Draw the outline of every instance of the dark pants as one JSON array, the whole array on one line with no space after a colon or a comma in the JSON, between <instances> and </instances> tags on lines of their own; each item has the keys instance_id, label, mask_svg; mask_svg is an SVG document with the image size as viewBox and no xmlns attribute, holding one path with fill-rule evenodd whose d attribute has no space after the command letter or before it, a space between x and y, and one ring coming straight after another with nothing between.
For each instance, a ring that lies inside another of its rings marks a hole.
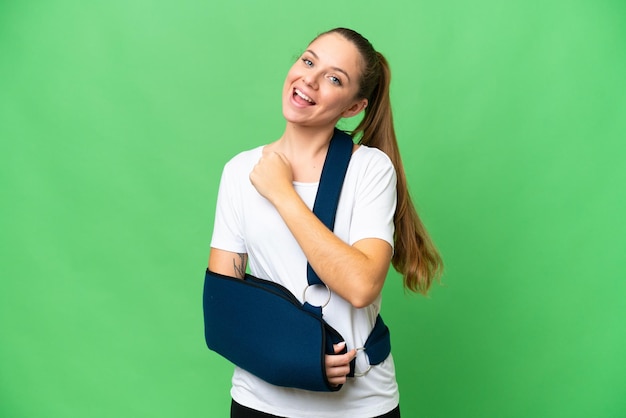
<instances>
[{"instance_id":1,"label":"dark pants","mask_svg":"<svg viewBox=\"0 0 626 418\"><path fill-rule=\"evenodd\" d=\"M243 406L239 404L233 400L231 404L231 418L281 418L274 415L269 414L257 411L253 409ZM400 418L400 408L398 405L395 409L388 413L375 418Z\"/></svg>"}]
</instances>

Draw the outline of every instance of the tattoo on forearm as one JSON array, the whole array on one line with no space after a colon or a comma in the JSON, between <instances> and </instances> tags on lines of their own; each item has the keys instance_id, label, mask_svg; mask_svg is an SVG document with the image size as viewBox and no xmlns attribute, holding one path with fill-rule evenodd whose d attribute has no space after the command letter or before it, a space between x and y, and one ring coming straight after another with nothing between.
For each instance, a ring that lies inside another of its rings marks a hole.
<instances>
[{"instance_id":1,"label":"tattoo on forearm","mask_svg":"<svg viewBox=\"0 0 626 418\"><path fill-rule=\"evenodd\" d=\"M233 266L236 277L240 278L244 278L245 274L246 264L246 255L244 254L238 253L238 260L235 258L233 258Z\"/></svg>"}]
</instances>

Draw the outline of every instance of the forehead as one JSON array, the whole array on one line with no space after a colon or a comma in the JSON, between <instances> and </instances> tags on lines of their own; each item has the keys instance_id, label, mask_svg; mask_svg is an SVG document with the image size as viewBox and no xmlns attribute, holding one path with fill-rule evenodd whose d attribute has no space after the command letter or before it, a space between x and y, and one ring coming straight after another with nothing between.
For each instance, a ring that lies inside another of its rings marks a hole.
<instances>
[{"instance_id":1,"label":"forehead","mask_svg":"<svg viewBox=\"0 0 626 418\"><path fill-rule=\"evenodd\" d=\"M339 34L332 33L322 35L316 39L309 45L307 49L313 51L318 57L321 63L340 68L350 74L357 74L360 72L362 59L358 50L354 44Z\"/></svg>"}]
</instances>

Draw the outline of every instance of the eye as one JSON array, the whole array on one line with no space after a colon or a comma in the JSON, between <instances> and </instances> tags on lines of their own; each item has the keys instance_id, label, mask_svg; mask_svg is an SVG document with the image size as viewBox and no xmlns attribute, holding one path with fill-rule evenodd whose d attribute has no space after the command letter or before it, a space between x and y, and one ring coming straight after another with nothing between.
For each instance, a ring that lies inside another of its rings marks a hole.
<instances>
[{"instance_id":1,"label":"eye","mask_svg":"<svg viewBox=\"0 0 626 418\"><path fill-rule=\"evenodd\" d=\"M307 58L302 58L302 61L306 66L311 67L313 66L313 62Z\"/></svg>"},{"instance_id":2,"label":"eye","mask_svg":"<svg viewBox=\"0 0 626 418\"><path fill-rule=\"evenodd\" d=\"M334 76L329 76L330 81L334 84L340 86L342 85L342 83L340 79L338 77Z\"/></svg>"}]
</instances>

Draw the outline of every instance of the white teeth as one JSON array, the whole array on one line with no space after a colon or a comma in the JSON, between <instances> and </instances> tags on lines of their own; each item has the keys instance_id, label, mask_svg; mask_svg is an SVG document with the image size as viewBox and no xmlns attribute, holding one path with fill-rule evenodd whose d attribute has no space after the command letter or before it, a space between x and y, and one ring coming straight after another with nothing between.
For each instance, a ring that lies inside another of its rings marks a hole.
<instances>
[{"instance_id":1,"label":"white teeth","mask_svg":"<svg viewBox=\"0 0 626 418\"><path fill-rule=\"evenodd\" d=\"M306 101L313 104L314 102L313 100L298 89L295 89L295 93L300 97Z\"/></svg>"}]
</instances>

